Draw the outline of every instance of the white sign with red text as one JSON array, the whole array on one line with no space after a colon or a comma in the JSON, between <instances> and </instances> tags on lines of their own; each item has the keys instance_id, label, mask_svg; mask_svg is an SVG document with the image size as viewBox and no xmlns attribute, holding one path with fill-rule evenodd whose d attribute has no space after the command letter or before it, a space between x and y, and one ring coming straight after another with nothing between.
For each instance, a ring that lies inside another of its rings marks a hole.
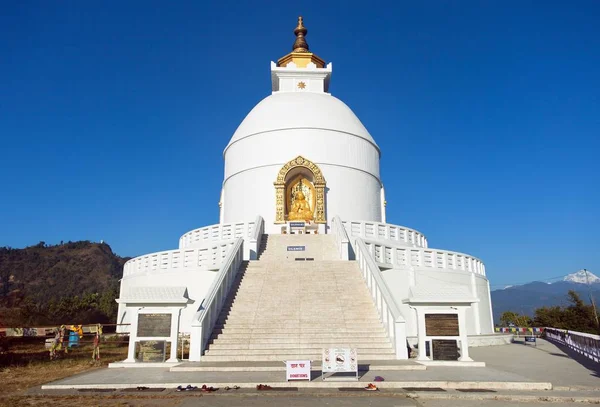
<instances>
[{"instance_id":1,"label":"white sign with red text","mask_svg":"<svg viewBox=\"0 0 600 407\"><path fill-rule=\"evenodd\" d=\"M286 381L295 380L311 380L311 360L295 360L293 361L286 361Z\"/></svg>"}]
</instances>

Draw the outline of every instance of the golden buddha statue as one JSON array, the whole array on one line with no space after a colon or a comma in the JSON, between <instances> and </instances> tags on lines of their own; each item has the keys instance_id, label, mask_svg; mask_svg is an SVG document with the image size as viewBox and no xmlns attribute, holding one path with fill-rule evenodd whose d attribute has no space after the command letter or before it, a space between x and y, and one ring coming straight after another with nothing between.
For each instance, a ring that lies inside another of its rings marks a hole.
<instances>
[{"instance_id":1,"label":"golden buddha statue","mask_svg":"<svg viewBox=\"0 0 600 407\"><path fill-rule=\"evenodd\" d=\"M310 207L309 203L306 200L303 192L300 191L295 194L295 199L292 205L291 205L288 217L289 220L305 220L303 221L313 220L313 212Z\"/></svg>"}]
</instances>

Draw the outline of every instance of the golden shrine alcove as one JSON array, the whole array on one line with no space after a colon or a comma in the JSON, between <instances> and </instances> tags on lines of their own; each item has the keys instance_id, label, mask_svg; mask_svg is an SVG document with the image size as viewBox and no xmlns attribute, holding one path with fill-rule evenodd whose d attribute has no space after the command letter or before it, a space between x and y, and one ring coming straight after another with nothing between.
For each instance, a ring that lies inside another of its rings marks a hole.
<instances>
[{"instance_id":1,"label":"golden shrine alcove","mask_svg":"<svg viewBox=\"0 0 600 407\"><path fill-rule=\"evenodd\" d=\"M276 210L275 223L282 224L288 221L313 221L316 223L326 223L325 212L325 189L326 183L321 171L317 165L301 156L299 156L294 159L286 163L280 170L274 183L276 200Z\"/></svg>"}]
</instances>

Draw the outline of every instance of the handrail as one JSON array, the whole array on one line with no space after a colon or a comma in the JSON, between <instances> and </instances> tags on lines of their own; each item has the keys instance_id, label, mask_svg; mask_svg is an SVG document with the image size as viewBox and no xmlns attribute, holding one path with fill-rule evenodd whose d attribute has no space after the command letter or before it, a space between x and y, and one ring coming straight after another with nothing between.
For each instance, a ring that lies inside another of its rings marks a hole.
<instances>
[{"instance_id":1,"label":"handrail","mask_svg":"<svg viewBox=\"0 0 600 407\"><path fill-rule=\"evenodd\" d=\"M212 269L217 269L225 256L234 242L233 238L228 240L214 241L208 241L200 247L164 251L146 254L129 260L124 264L123 273L124 278L134 275L151 272L161 272L183 270Z\"/></svg>"},{"instance_id":2,"label":"handrail","mask_svg":"<svg viewBox=\"0 0 600 407\"><path fill-rule=\"evenodd\" d=\"M358 237L365 239L370 239L386 241L394 241L398 244L410 246L428 248L428 243L424 234L414 229L403 226L396 225L371 221L343 221L343 225L347 231L349 236Z\"/></svg>"},{"instance_id":3,"label":"handrail","mask_svg":"<svg viewBox=\"0 0 600 407\"><path fill-rule=\"evenodd\" d=\"M367 239L363 239L373 257L377 263L389 265L400 268L407 267L415 267L445 269L465 271L485 276L485 265L481 260L473 256L462 253L438 249L427 248L411 247Z\"/></svg>"},{"instance_id":4,"label":"handrail","mask_svg":"<svg viewBox=\"0 0 600 407\"><path fill-rule=\"evenodd\" d=\"M247 238L251 236L255 226L254 222L236 222L232 223L211 225L195 229L187 232L179 238L179 249L194 247L199 244L210 241L232 239L240 237Z\"/></svg>"},{"instance_id":5,"label":"handrail","mask_svg":"<svg viewBox=\"0 0 600 407\"><path fill-rule=\"evenodd\" d=\"M566 346L573 350L596 362L600 362L600 335L597 335L568 330L546 327L544 331L545 336L549 341L558 343Z\"/></svg>"},{"instance_id":6,"label":"handrail","mask_svg":"<svg viewBox=\"0 0 600 407\"><path fill-rule=\"evenodd\" d=\"M209 289L207 294L201 304L199 311L195 313L192 323L190 337L190 361L200 361L201 356L204 351L222 308L227 299L230 290L236 278L243 260L243 247L244 239L240 237L236 239L234 244L228 253Z\"/></svg>"},{"instance_id":7,"label":"handrail","mask_svg":"<svg viewBox=\"0 0 600 407\"><path fill-rule=\"evenodd\" d=\"M255 220L248 243L248 255L245 254L245 259L254 260L258 259L258 253L264 231L264 220L262 216L258 215Z\"/></svg>"},{"instance_id":8,"label":"handrail","mask_svg":"<svg viewBox=\"0 0 600 407\"><path fill-rule=\"evenodd\" d=\"M346 230L340 217L337 214L332 220L332 227L341 260L349 260L350 256L350 249L349 238Z\"/></svg>"},{"instance_id":9,"label":"handrail","mask_svg":"<svg viewBox=\"0 0 600 407\"><path fill-rule=\"evenodd\" d=\"M370 253L366 245L361 238L356 238L354 247L356 258L362 274L379 314L379 317L385 328L388 336L391 340L395 350L397 359L408 359L408 353L406 343L406 331L405 320L399 307L396 303L386 284L381 275L381 272Z\"/></svg>"}]
</instances>

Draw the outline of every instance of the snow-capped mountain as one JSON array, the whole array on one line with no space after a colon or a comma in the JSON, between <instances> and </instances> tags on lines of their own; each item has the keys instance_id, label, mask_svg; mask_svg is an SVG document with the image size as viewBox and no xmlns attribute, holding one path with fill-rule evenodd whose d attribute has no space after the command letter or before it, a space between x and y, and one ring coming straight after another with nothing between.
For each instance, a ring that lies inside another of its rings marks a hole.
<instances>
[{"instance_id":1,"label":"snow-capped mountain","mask_svg":"<svg viewBox=\"0 0 600 407\"><path fill-rule=\"evenodd\" d=\"M587 271L587 280L586 277L586 270L580 270L576 272L568 275L564 277L563 281L571 282L576 283L583 284L587 284L589 279L589 284L595 284L600 283L600 278L589 271Z\"/></svg>"},{"instance_id":2,"label":"snow-capped mountain","mask_svg":"<svg viewBox=\"0 0 600 407\"><path fill-rule=\"evenodd\" d=\"M569 290L573 290L577 292L582 300L588 303L590 291L595 298L600 298L600 278L587 270L587 277L591 286L587 287L586 274L585 270L581 270L566 276L561 280L552 282L543 282L535 281L521 285L513 285L498 289L491 292L494 316L495 321L498 322L501 314L505 311L513 311L533 316L536 309L545 306L569 306L567 295Z\"/></svg>"}]
</instances>

